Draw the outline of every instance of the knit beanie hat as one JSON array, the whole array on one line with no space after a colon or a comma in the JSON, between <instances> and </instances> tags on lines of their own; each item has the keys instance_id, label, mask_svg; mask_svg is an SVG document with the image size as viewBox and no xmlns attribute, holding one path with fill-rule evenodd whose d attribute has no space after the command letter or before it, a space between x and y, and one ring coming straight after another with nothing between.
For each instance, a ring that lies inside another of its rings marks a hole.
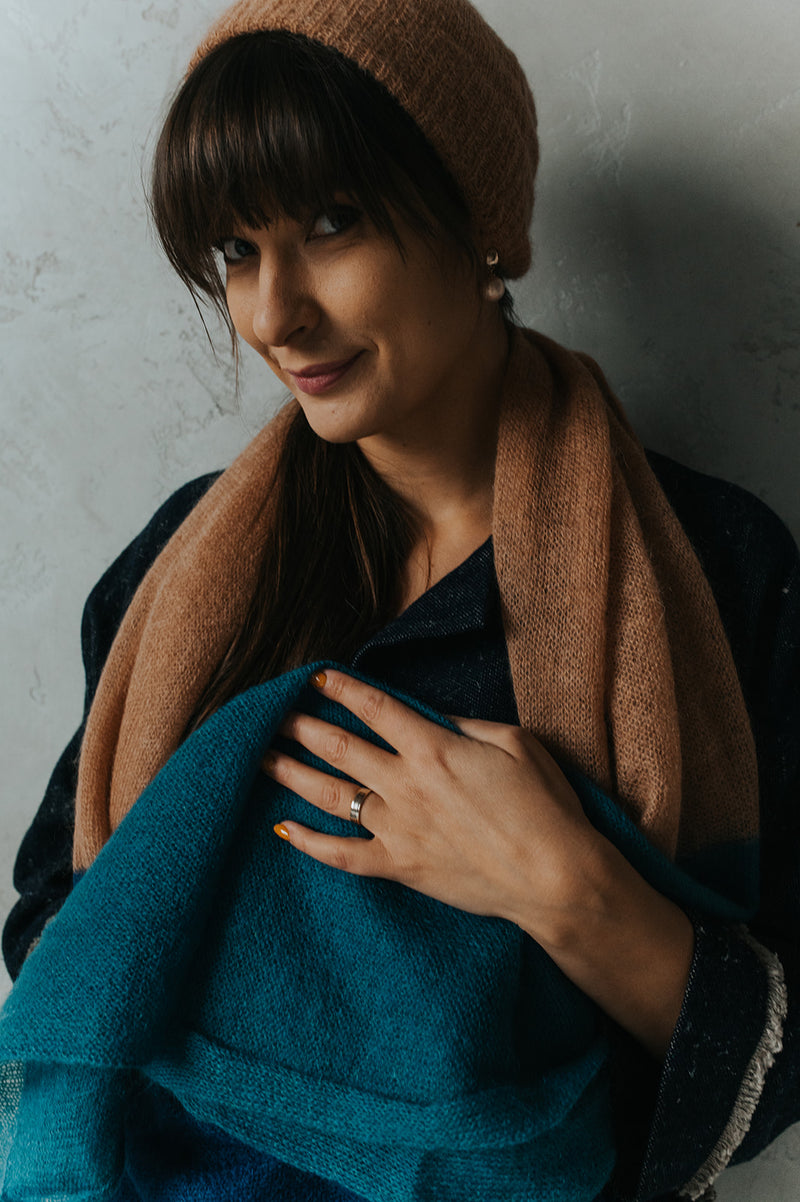
<instances>
[{"instance_id":1,"label":"knit beanie hat","mask_svg":"<svg viewBox=\"0 0 800 1202\"><path fill-rule=\"evenodd\" d=\"M538 155L535 104L519 61L468 0L237 0L212 27L193 57L192 67L219 45L236 35L268 30L282 30L306 36L341 52L381 82L415 121L459 185L469 208L479 251L498 251L497 274L516 279L528 270L531 254L529 235Z\"/></svg>"}]
</instances>

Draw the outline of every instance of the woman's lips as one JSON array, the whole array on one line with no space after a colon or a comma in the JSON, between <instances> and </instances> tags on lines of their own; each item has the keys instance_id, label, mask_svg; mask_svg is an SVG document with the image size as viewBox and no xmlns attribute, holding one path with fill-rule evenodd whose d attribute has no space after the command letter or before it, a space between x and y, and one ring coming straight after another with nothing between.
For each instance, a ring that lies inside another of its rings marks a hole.
<instances>
[{"instance_id":1,"label":"woman's lips","mask_svg":"<svg viewBox=\"0 0 800 1202\"><path fill-rule=\"evenodd\" d=\"M303 374L288 373L299 390L310 395L316 395L330 388L340 380L360 356L362 352L358 352L354 357L338 363L324 364L308 369Z\"/></svg>"}]
</instances>

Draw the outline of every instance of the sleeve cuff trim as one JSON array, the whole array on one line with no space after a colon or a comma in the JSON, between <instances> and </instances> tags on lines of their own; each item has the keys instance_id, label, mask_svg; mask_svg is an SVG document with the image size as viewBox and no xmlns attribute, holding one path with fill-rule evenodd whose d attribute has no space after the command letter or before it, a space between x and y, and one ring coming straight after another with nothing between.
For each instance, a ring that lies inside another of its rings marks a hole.
<instances>
[{"instance_id":1,"label":"sleeve cuff trim","mask_svg":"<svg viewBox=\"0 0 800 1202\"><path fill-rule=\"evenodd\" d=\"M782 1035L788 1007L788 1000L783 968L778 956L758 942L745 928L740 928L737 933L762 963L767 979L767 998L765 1026L758 1044L744 1074L730 1118L717 1144L705 1162L692 1179L679 1192L680 1197L696 1201L715 1197L712 1185L730 1162L732 1157L746 1136L763 1090L766 1076L783 1046Z\"/></svg>"}]
</instances>

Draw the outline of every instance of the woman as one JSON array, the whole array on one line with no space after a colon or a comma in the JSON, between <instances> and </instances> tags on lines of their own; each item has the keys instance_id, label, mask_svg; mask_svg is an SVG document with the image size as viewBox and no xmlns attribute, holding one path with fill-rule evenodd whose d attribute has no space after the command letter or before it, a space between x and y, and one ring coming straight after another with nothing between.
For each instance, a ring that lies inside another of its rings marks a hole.
<instances>
[{"instance_id":1,"label":"woman","mask_svg":"<svg viewBox=\"0 0 800 1202\"><path fill-rule=\"evenodd\" d=\"M6 1196L533 1199L702 1197L731 1159L753 1155L798 1116L796 843L798 558L785 530L754 498L642 451L595 364L515 325L505 281L525 274L537 152L533 103L518 63L466 1L241 2L209 32L171 108L155 158L152 211L168 256L196 296L208 296L295 396L226 473L182 488L103 578L87 604L84 630L90 714L59 766L19 859L24 896L6 931L7 960L15 972L53 914L2 1015L0 1046L6 1065ZM64 907L70 850L78 883Z\"/></svg>"}]
</instances>

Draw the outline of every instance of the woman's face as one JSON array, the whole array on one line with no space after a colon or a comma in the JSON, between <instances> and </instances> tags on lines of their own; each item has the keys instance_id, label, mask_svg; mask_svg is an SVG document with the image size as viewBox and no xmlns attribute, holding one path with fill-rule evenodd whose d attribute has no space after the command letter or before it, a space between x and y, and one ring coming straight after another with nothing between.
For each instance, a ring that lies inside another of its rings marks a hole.
<instances>
[{"instance_id":1,"label":"woman's face","mask_svg":"<svg viewBox=\"0 0 800 1202\"><path fill-rule=\"evenodd\" d=\"M485 360L489 343L496 349L499 329L506 338L498 306L483 299L469 266L455 252L433 247L392 213L406 252L405 262L393 240L379 231L342 197L335 207L304 224L281 216L264 229L238 228L221 245L226 262L228 308L237 331L296 396L316 434L330 442L364 440L405 446L428 437L437 424L467 412L478 381L486 380Z\"/></svg>"}]
</instances>

